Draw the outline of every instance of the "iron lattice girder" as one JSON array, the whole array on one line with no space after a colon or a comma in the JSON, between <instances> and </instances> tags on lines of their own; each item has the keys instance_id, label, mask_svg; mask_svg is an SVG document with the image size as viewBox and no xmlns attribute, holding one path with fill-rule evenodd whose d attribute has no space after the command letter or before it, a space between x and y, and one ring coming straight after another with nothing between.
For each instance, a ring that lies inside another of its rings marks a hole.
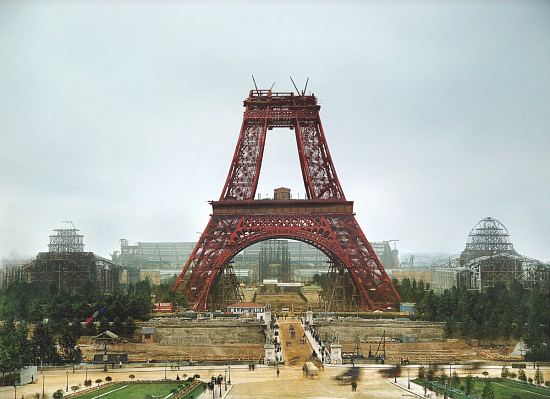
<instances>
[{"instance_id":1,"label":"iron lattice girder","mask_svg":"<svg viewBox=\"0 0 550 399\"><path fill-rule=\"evenodd\" d=\"M292 93L273 93L269 90L252 90L244 102L245 110L241 130L230 169L219 201L212 202L213 213L200 239L175 284L174 290L185 283L185 290L194 310L206 310L212 289L224 267L241 250L257 242L274 238L296 239L313 245L347 269L359 293L359 307L366 309L377 309L393 306L399 301L399 296L358 224L353 213L353 203L346 200L335 171L319 116L320 107L315 96L296 96ZM267 131L277 127L285 127L294 129L307 200L265 201L254 200L261 167Z\"/></svg>"},{"instance_id":2,"label":"iron lattice girder","mask_svg":"<svg viewBox=\"0 0 550 399\"><path fill-rule=\"evenodd\" d=\"M395 305L399 300L398 294L356 221L351 208L351 203L347 203L348 212L332 213L325 211L333 206L343 206L338 202L325 202L316 206L306 201L293 200L285 202L280 208L274 207L267 214L264 201L252 201L241 205L241 210L235 205L228 207L221 203L213 203L214 212L202 236L176 284L181 285L189 271L186 289L187 296L193 303L193 310L207 310L209 295L218 274L222 272L225 265L238 253L245 248L257 242L274 238L296 239L317 247L331 258L335 258L348 269L360 295L360 307L364 309L377 309ZM257 214L249 213L258 202ZM230 214L220 212L228 208L232 210Z\"/></svg>"},{"instance_id":3,"label":"iron lattice girder","mask_svg":"<svg viewBox=\"0 0 550 399\"><path fill-rule=\"evenodd\" d=\"M246 108L240 133L233 159L220 200L254 200L261 167L267 131L277 127L287 127L295 130L296 141L307 198L312 199L337 199L345 201L345 197L337 177L324 134L319 114L319 108L315 96L295 96L291 93L275 93L260 91L251 91L249 97L244 103Z\"/></svg>"}]
</instances>

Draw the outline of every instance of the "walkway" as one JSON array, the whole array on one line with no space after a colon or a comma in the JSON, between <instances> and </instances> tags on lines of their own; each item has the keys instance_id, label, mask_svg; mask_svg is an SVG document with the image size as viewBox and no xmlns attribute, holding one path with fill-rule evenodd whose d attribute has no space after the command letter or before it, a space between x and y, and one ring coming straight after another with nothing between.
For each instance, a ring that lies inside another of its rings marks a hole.
<instances>
[{"instance_id":1,"label":"walkway","mask_svg":"<svg viewBox=\"0 0 550 399\"><path fill-rule=\"evenodd\" d=\"M293 319L284 320L279 317L278 322L280 327L279 332L281 336L281 343L285 365L296 365L300 366L311 356L313 349L307 340L301 341L304 334L304 331L299 320ZM291 326L293 326L295 333L294 337L291 337L290 330Z\"/></svg>"},{"instance_id":2,"label":"walkway","mask_svg":"<svg viewBox=\"0 0 550 399\"><path fill-rule=\"evenodd\" d=\"M309 331L305 331L305 335L310 345L317 355L318 359L324 359L327 364L330 360L330 354L329 350L325 346L324 350L324 354L321 353L321 347L317 342Z\"/></svg>"}]
</instances>

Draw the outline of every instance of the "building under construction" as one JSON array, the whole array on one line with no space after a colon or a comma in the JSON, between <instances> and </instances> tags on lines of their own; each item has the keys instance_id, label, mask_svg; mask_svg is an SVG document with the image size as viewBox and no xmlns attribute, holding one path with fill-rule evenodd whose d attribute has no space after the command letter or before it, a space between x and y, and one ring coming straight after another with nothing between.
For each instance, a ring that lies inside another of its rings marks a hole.
<instances>
[{"instance_id":1,"label":"building under construction","mask_svg":"<svg viewBox=\"0 0 550 399\"><path fill-rule=\"evenodd\" d=\"M534 259L521 255L516 252L510 239L510 234L504 225L496 219L488 217L478 222L470 232L465 248L460 255L450 259L443 265L436 267L432 270L432 287L439 291L456 287L463 287L474 290L483 291L498 284L511 285L513 281L517 281L525 288L530 288L550 281L550 265Z\"/></svg>"},{"instance_id":2,"label":"building under construction","mask_svg":"<svg viewBox=\"0 0 550 399\"><path fill-rule=\"evenodd\" d=\"M275 279L281 282L290 282L291 280L290 257L288 245L288 240L268 240L260 242L259 267L259 281L262 282L266 279Z\"/></svg>"},{"instance_id":3,"label":"building under construction","mask_svg":"<svg viewBox=\"0 0 550 399\"><path fill-rule=\"evenodd\" d=\"M280 244L270 244L271 240L267 240L252 245L243 249L232 259L233 270L239 281L246 284L261 284L264 278L279 278L265 275L274 271L275 264L284 262L272 261L268 260L270 248L276 252L276 247L287 249L290 265L278 268L290 273L290 277L281 277L279 281L292 281L305 283L312 282L315 275L327 274L329 270L329 259L322 251L304 242L293 240L276 240ZM120 249L112 253L112 262L122 267L120 281L122 285L134 284L138 281L148 278L152 284L158 284L178 274L195 247L196 242L143 242L131 243L126 239L120 239ZM386 270L395 270L399 268L399 253L395 244L398 240L390 240L370 243ZM260 273L260 265L263 256L264 261L272 264L271 271L267 270L264 264Z\"/></svg>"},{"instance_id":4,"label":"building under construction","mask_svg":"<svg viewBox=\"0 0 550 399\"><path fill-rule=\"evenodd\" d=\"M29 283L38 283L49 288L53 283L56 288L68 293L77 293L86 287L92 287L104 293L112 293L117 286L119 277L119 267L108 260L98 256L92 252L84 252L83 237L71 222L65 222L65 227L54 230L54 234L50 235L50 242L48 246L48 252L40 252L35 259L19 267L18 272L12 271L10 281L5 281L6 285L15 280L25 281Z\"/></svg>"}]
</instances>

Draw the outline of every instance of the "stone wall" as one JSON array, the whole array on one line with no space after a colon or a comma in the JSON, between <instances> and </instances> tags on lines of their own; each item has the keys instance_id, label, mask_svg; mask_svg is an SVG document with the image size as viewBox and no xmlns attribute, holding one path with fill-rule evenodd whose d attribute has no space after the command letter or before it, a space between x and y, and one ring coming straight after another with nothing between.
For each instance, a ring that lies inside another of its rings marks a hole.
<instances>
[{"instance_id":1,"label":"stone wall","mask_svg":"<svg viewBox=\"0 0 550 399\"><path fill-rule=\"evenodd\" d=\"M325 335L338 334L340 342L355 342L357 334L361 341L366 342L379 340L383 335L385 330L386 338L389 342L392 338L400 339L402 334L409 335L415 335L418 341L442 340L444 332L444 323L409 321L381 320L359 319L336 319L332 321L315 320L315 324L323 340Z\"/></svg>"},{"instance_id":2,"label":"stone wall","mask_svg":"<svg viewBox=\"0 0 550 399\"><path fill-rule=\"evenodd\" d=\"M265 340L262 328L258 323L225 322L221 323L199 322L189 322L179 326L157 326L155 330L155 341L162 346L201 346L216 345L247 344L263 344Z\"/></svg>"}]
</instances>

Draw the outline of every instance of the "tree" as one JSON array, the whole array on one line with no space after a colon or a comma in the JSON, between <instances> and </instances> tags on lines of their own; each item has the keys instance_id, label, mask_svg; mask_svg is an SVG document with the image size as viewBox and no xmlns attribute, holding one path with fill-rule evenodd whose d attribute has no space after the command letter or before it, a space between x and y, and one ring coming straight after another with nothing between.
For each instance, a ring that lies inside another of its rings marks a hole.
<instances>
[{"instance_id":1,"label":"tree","mask_svg":"<svg viewBox=\"0 0 550 399\"><path fill-rule=\"evenodd\" d=\"M53 395L53 399L62 399L64 395L63 396L63 392L60 388L59 390L55 391Z\"/></svg>"},{"instance_id":2,"label":"tree","mask_svg":"<svg viewBox=\"0 0 550 399\"><path fill-rule=\"evenodd\" d=\"M108 321L107 317L103 317L100 320L99 332L103 332L109 329L108 322Z\"/></svg>"},{"instance_id":3,"label":"tree","mask_svg":"<svg viewBox=\"0 0 550 399\"><path fill-rule=\"evenodd\" d=\"M452 374L451 381L451 386L455 388L458 388L460 384L460 379L458 374L455 370Z\"/></svg>"},{"instance_id":4,"label":"tree","mask_svg":"<svg viewBox=\"0 0 550 399\"><path fill-rule=\"evenodd\" d=\"M482 374L486 379L489 373L487 371L483 371Z\"/></svg>"},{"instance_id":5,"label":"tree","mask_svg":"<svg viewBox=\"0 0 550 399\"><path fill-rule=\"evenodd\" d=\"M98 386L99 387L100 383L101 385L102 379L96 379L95 382Z\"/></svg>"},{"instance_id":6,"label":"tree","mask_svg":"<svg viewBox=\"0 0 550 399\"><path fill-rule=\"evenodd\" d=\"M29 364L31 359L29 348L30 348L27 338L27 327L25 323L20 323L17 326L13 320L6 320L0 327L0 372L9 374L15 372L25 365Z\"/></svg>"},{"instance_id":7,"label":"tree","mask_svg":"<svg viewBox=\"0 0 550 399\"><path fill-rule=\"evenodd\" d=\"M75 386L71 386L71 390L74 392L78 391L80 388L78 385L73 385Z\"/></svg>"},{"instance_id":8,"label":"tree","mask_svg":"<svg viewBox=\"0 0 550 399\"><path fill-rule=\"evenodd\" d=\"M528 379L529 384L532 384L533 383L533 379L534 378L530 377Z\"/></svg>"},{"instance_id":9,"label":"tree","mask_svg":"<svg viewBox=\"0 0 550 399\"><path fill-rule=\"evenodd\" d=\"M435 370L430 368L427 372L427 380L431 382L432 381L434 380L435 376Z\"/></svg>"},{"instance_id":10,"label":"tree","mask_svg":"<svg viewBox=\"0 0 550 399\"><path fill-rule=\"evenodd\" d=\"M135 323L133 317L129 316L126 318L125 325L125 334L130 337L133 335L135 328Z\"/></svg>"},{"instance_id":11,"label":"tree","mask_svg":"<svg viewBox=\"0 0 550 399\"><path fill-rule=\"evenodd\" d=\"M422 366L418 368L418 378L421 379L425 379L426 377L426 370L424 366Z\"/></svg>"},{"instance_id":12,"label":"tree","mask_svg":"<svg viewBox=\"0 0 550 399\"><path fill-rule=\"evenodd\" d=\"M70 325L70 332L73 337L78 338L81 336L82 332L82 327L80 322L78 318L73 318L73 319Z\"/></svg>"},{"instance_id":13,"label":"tree","mask_svg":"<svg viewBox=\"0 0 550 399\"><path fill-rule=\"evenodd\" d=\"M525 371L523 369L519 369L518 372L518 379L523 382L527 382L527 379Z\"/></svg>"},{"instance_id":14,"label":"tree","mask_svg":"<svg viewBox=\"0 0 550 399\"><path fill-rule=\"evenodd\" d=\"M506 366L503 366L501 372L501 378L505 379L509 377L510 374L508 368L507 370Z\"/></svg>"},{"instance_id":15,"label":"tree","mask_svg":"<svg viewBox=\"0 0 550 399\"><path fill-rule=\"evenodd\" d=\"M108 376L106 377L105 378L106 383L107 382L111 382L112 381L112 377Z\"/></svg>"},{"instance_id":16,"label":"tree","mask_svg":"<svg viewBox=\"0 0 550 399\"><path fill-rule=\"evenodd\" d=\"M59 363L59 357L51 329L44 323L38 323L35 328L31 341L31 347L35 352L35 358L45 364L50 364L54 365Z\"/></svg>"},{"instance_id":17,"label":"tree","mask_svg":"<svg viewBox=\"0 0 550 399\"><path fill-rule=\"evenodd\" d=\"M445 384L447 380L447 376L444 370L442 370L439 376L439 381L441 385L445 385Z\"/></svg>"},{"instance_id":18,"label":"tree","mask_svg":"<svg viewBox=\"0 0 550 399\"><path fill-rule=\"evenodd\" d=\"M90 387L92 385L92 381L93 380L89 379L84 381L84 385L87 387Z\"/></svg>"},{"instance_id":19,"label":"tree","mask_svg":"<svg viewBox=\"0 0 550 399\"><path fill-rule=\"evenodd\" d=\"M132 381L135 377L135 375L131 374L129 376L130 381L131 379Z\"/></svg>"},{"instance_id":20,"label":"tree","mask_svg":"<svg viewBox=\"0 0 550 399\"><path fill-rule=\"evenodd\" d=\"M77 344L77 339L70 330L66 330L63 334L60 341L60 348L61 356L63 360L66 364L73 364L79 363L82 359L82 354Z\"/></svg>"},{"instance_id":21,"label":"tree","mask_svg":"<svg viewBox=\"0 0 550 399\"><path fill-rule=\"evenodd\" d=\"M120 335L123 334L124 330L124 328L120 317L115 317L113 321L112 331L116 334Z\"/></svg>"},{"instance_id":22,"label":"tree","mask_svg":"<svg viewBox=\"0 0 550 399\"><path fill-rule=\"evenodd\" d=\"M494 390L491 383L488 379L484 385L482 392L481 398L484 399L495 399L495 395Z\"/></svg>"},{"instance_id":23,"label":"tree","mask_svg":"<svg viewBox=\"0 0 550 399\"><path fill-rule=\"evenodd\" d=\"M97 334L97 330L95 325L93 321L88 323L87 323L84 328L84 335L89 336L94 336Z\"/></svg>"},{"instance_id":24,"label":"tree","mask_svg":"<svg viewBox=\"0 0 550 399\"><path fill-rule=\"evenodd\" d=\"M540 385L544 383L544 379L543 374L538 366L537 369L535 373L535 377L534 380L536 384L540 386Z\"/></svg>"},{"instance_id":25,"label":"tree","mask_svg":"<svg viewBox=\"0 0 550 399\"><path fill-rule=\"evenodd\" d=\"M470 375L468 375L465 379L465 394L469 396L470 395L473 393L474 383L473 377Z\"/></svg>"}]
</instances>

